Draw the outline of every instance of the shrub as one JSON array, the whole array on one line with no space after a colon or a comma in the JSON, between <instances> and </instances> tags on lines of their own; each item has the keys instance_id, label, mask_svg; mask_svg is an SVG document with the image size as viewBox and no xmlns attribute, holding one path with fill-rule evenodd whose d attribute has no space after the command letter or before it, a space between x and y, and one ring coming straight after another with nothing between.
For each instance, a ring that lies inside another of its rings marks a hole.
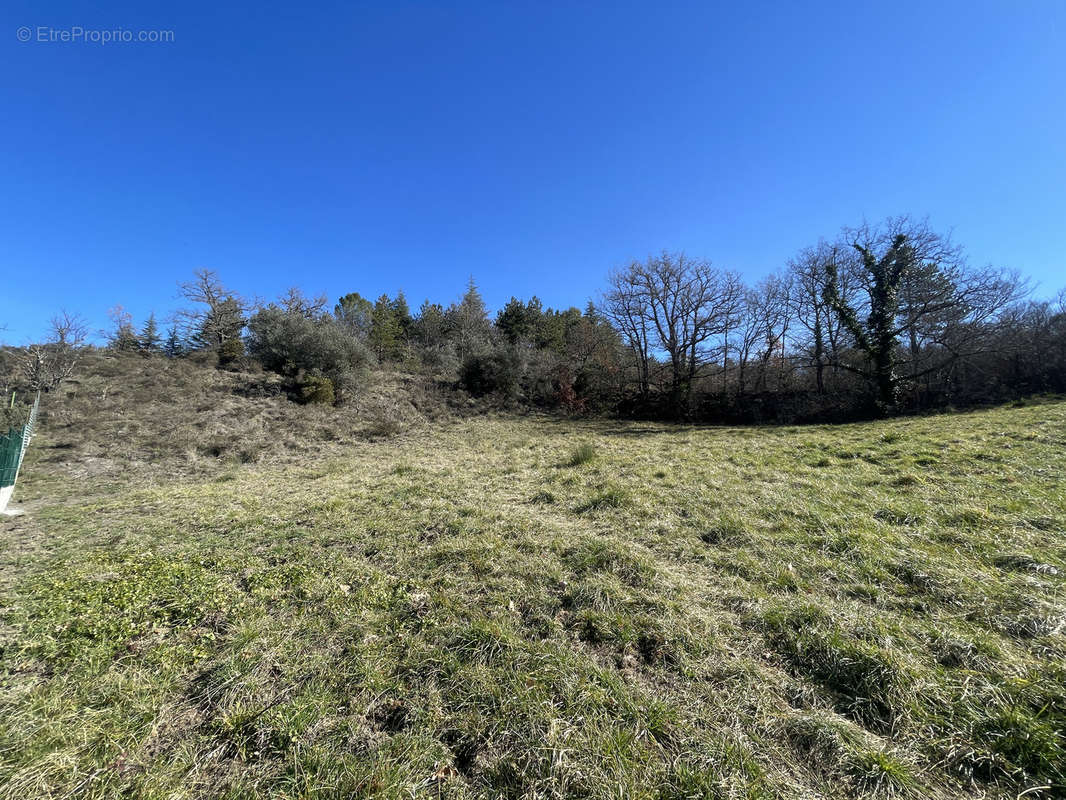
<instances>
[{"instance_id":1,"label":"shrub","mask_svg":"<svg viewBox=\"0 0 1066 800\"><path fill-rule=\"evenodd\" d=\"M586 442L579 445L573 449L572 453L567 465L573 467L579 466L591 462L596 458L597 452L595 446L591 443Z\"/></svg>"},{"instance_id":2,"label":"shrub","mask_svg":"<svg viewBox=\"0 0 1066 800\"><path fill-rule=\"evenodd\" d=\"M371 357L364 344L356 339L331 317L314 317L273 307L269 307L260 311L249 320L248 350L265 368L290 378L301 386L309 374L330 380L335 398L340 398L356 384L370 363Z\"/></svg>"},{"instance_id":3,"label":"shrub","mask_svg":"<svg viewBox=\"0 0 1066 800\"><path fill-rule=\"evenodd\" d=\"M15 404L13 407L7 404L0 404L0 435L4 435L11 429L19 429L27 423L29 416L29 407L22 404Z\"/></svg>"},{"instance_id":4,"label":"shrub","mask_svg":"<svg viewBox=\"0 0 1066 800\"><path fill-rule=\"evenodd\" d=\"M223 343L219 348L218 353L218 360L219 366L227 366L233 364L245 355L245 346L243 341L239 338L232 338Z\"/></svg>"},{"instance_id":5,"label":"shrub","mask_svg":"<svg viewBox=\"0 0 1066 800\"><path fill-rule=\"evenodd\" d=\"M547 350L521 350L518 364L520 395L529 403L541 406L559 406L559 401L557 397L560 369L558 356Z\"/></svg>"},{"instance_id":6,"label":"shrub","mask_svg":"<svg viewBox=\"0 0 1066 800\"><path fill-rule=\"evenodd\" d=\"M313 375L304 377L300 387L300 395L303 403L330 405L334 404L336 399L333 382L329 378Z\"/></svg>"},{"instance_id":7,"label":"shrub","mask_svg":"<svg viewBox=\"0 0 1066 800\"><path fill-rule=\"evenodd\" d=\"M460 382L465 389L475 396L481 396L496 393L512 399L517 395L521 370L517 355L510 349L500 349L486 353L469 356L464 360L460 373Z\"/></svg>"}]
</instances>

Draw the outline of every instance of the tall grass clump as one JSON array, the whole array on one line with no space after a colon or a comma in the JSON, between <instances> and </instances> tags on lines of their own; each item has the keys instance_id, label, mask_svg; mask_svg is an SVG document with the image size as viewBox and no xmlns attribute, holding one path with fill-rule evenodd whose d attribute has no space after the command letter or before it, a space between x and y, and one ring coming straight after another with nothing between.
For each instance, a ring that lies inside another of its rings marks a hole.
<instances>
[{"instance_id":1,"label":"tall grass clump","mask_svg":"<svg viewBox=\"0 0 1066 800\"><path fill-rule=\"evenodd\" d=\"M575 467L580 466L591 462L597 458L597 450L594 444L588 442L584 442L573 449L566 466Z\"/></svg>"}]
</instances>

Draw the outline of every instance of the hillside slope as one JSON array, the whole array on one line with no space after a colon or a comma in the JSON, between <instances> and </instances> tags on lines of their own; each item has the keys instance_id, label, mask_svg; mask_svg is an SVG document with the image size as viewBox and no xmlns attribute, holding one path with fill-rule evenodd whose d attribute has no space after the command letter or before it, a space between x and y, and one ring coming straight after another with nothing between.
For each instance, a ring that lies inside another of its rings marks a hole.
<instances>
[{"instance_id":1,"label":"hillside slope","mask_svg":"<svg viewBox=\"0 0 1066 800\"><path fill-rule=\"evenodd\" d=\"M292 450L280 458L204 460L202 471L141 473L142 449L107 449L101 436L121 434L121 417L74 444L58 413L46 427L19 493L33 513L0 523L5 590L0 657L0 797L648 797L1016 797L1054 797L1066 793L1066 402L831 428L702 428L623 423L474 418ZM288 423L295 412L265 403L259 426ZM113 460L113 469L77 468L97 458ZM136 428L129 441L150 441L158 432Z\"/></svg>"},{"instance_id":2,"label":"hillside slope","mask_svg":"<svg viewBox=\"0 0 1066 800\"><path fill-rule=\"evenodd\" d=\"M132 469L141 477L147 474L209 474L228 463L288 463L340 443L385 437L479 410L465 394L428 377L394 369L373 371L341 406L301 405L288 399L282 379L251 364L247 370L221 370L205 365L200 358L173 359L97 351L84 355L74 378L43 398L41 417L48 439L37 457L78 478L95 473L120 479Z\"/></svg>"}]
</instances>

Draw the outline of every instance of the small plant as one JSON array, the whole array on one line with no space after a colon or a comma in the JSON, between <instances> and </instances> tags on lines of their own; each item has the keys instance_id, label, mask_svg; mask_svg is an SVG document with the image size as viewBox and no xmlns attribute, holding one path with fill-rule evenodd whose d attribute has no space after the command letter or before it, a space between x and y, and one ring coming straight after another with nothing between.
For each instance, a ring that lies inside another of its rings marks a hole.
<instances>
[{"instance_id":1,"label":"small plant","mask_svg":"<svg viewBox=\"0 0 1066 800\"><path fill-rule=\"evenodd\" d=\"M591 442L586 442L579 445L572 450L570 458L567 463L567 466L574 467L588 463L594 460L597 456L597 451L595 446Z\"/></svg>"},{"instance_id":2,"label":"small plant","mask_svg":"<svg viewBox=\"0 0 1066 800\"><path fill-rule=\"evenodd\" d=\"M915 786L915 780L906 764L889 753L871 750L857 754L849 766L849 770L858 790L865 794L886 797L898 796L907 792Z\"/></svg>"},{"instance_id":3,"label":"small plant","mask_svg":"<svg viewBox=\"0 0 1066 800\"><path fill-rule=\"evenodd\" d=\"M627 504L628 500L628 494L622 489L618 487L608 487L594 495L584 504L577 509L580 512L584 512L609 508L620 508Z\"/></svg>"}]
</instances>

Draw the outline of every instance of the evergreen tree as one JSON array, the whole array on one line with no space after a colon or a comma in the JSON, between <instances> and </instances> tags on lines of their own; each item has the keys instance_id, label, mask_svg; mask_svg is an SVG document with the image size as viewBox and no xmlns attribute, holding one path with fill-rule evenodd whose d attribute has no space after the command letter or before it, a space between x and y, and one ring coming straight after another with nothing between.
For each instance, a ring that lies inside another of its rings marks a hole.
<instances>
[{"instance_id":1,"label":"evergreen tree","mask_svg":"<svg viewBox=\"0 0 1066 800\"><path fill-rule=\"evenodd\" d=\"M199 328L194 335L194 343L201 348L220 350L235 339L239 339L246 322L241 304L236 298L229 296L219 302L213 307L208 310Z\"/></svg>"},{"instance_id":2,"label":"evergreen tree","mask_svg":"<svg viewBox=\"0 0 1066 800\"><path fill-rule=\"evenodd\" d=\"M340 297L334 309L334 315L337 319L352 336L364 341L369 337L372 325L374 305L357 293L353 292Z\"/></svg>"},{"instance_id":3,"label":"evergreen tree","mask_svg":"<svg viewBox=\"0 0 1066 800\"><path fill-rule=\"evenodd\" d=\"M178 328L176 324L172 324L169 330L167 338L163 346L163 354L170 358L175 358L184 354L184 347L178 332Z\"/></svg>"},{"instance_id":4,"label":"evergreen tree","mask_svg":"<svg viewBox=\"0 0 1066 800\"><path fill-rule=\"evenodd\" d=\"M446 315L449 329L455 342L458 357L461 361L486 347L491 342L492 328L484 301L472 277L471 277L466 291L458 304L452 304Z\"/></svg>"},{"instance_id":5,"label":"evergreen tree","mask_svg":"<svg viewBox=\"0 0 1066 800\"><path fill-rule=\"evenodd\" d=\"M159 351L161 342L155 317L154 312L150 314L142 328L139 340L139 346L141 351L147 353L154 353Z\"/></svg>"},{"instance_id":6,"label":"evergreen tree","mask_svg":"<svg viewBox=\"0 0 1066 800\"><path fill-rule=\"evenodd\" d=\"M540 300L534 296L528 303L524 304L513 296L502 310L498 312L495 324L497 329L505 336L512 345L516 345L520 342L533 342L536 338L541 322L542 313Z\"/></svg>"},{"instance_id":7,"label":"evergreen tree","mask_svg":"<svg viewBox=\"0 0 1066 800\"><path fill-rule=\"evenodd\" d=\"M241 335L246 322L245 315L249 304L238 295L225 288L215 272L205 269L195 271L193 280L180 284L182 295L196 306L178 311L178 319L184 323L187 340L193 347L215 351L218 355L220 364L228 363L243 354L243 341Z\"/></svg>"},{"instance_id":8,"label":"evergreen tree","mask_svg":"<svg viewBox=\"0 0 1066 800\"><path fill-rule=\"evenodd\" d=\"M198 347L217 351L220 365L227 365L244 355L244 346L241 334L246 324L243 305L236 297L229 296L208 310L193 338L193 342Z\"/></svg>"},{"instance_id":9,"label":"evergreen tree","mask_svg":"<svg viewBox=\"0 0 1066 800\"><path fill-rule=\"evenodd\" d=\"M399 358L402 352L402 329L393 303L387 294L383 294L376 302L372 311L371 326L369 340L372 349L379 360L395 360Z\"/></svg>"},{"instance_id":10,"label":"evergreen tree","mask_svg":"<svg viewBox=\"0 0 1066 800\"><path fill-rule=\"evenodd\" d=\"M392 302L392 309L401 331L401 337L406 342L411 336L414 321L412 317L408 303L402 289Z\"/></svg>"},{"instance_id":11,"label":"evergreen tree","mask_svg":"<svg viewBox=\"0 0 1066 800\"><path fill-rule=\"evenodd\" d=\"M418 316L413 322L414 336L421 347L426 348L438 347L444 344L447 338L447 323L444 309L440 304L432 303L427 299L420 307Z\"/></svg>"},{"instance_id":12,"label":"evergreen tree","mask_svg":"<svg viewBox=\"0 0 1066 800\"><path fill-rule=\"evenodd\" d=\"M139 350L139 341L133 325L132 315L127 312L121 305L116 305L108 313L113 325L112 330L107 334L109 342L108 346L112 349L125 352Z\"/></svg>"}]
</instances>

